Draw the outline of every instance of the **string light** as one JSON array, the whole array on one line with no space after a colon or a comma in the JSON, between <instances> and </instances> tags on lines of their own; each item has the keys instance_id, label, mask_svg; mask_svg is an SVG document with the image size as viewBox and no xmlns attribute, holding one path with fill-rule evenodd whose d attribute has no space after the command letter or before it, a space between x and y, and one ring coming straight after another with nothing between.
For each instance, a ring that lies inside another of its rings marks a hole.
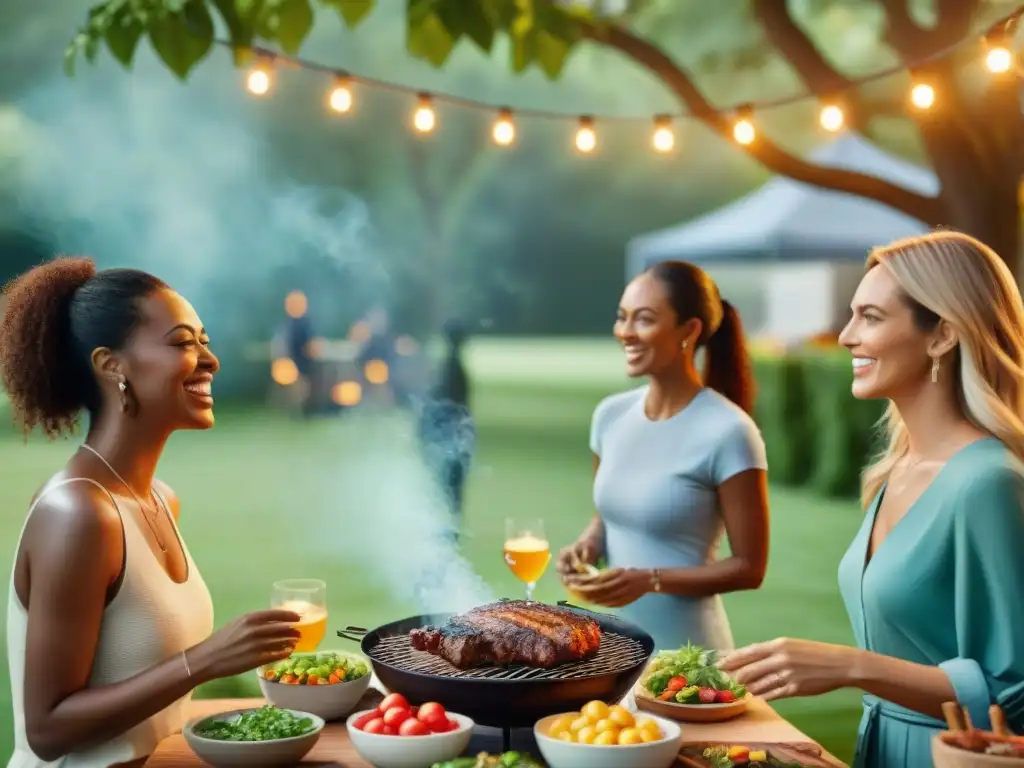
<instances>
[{"instance_id":1,"label":"string light","mask_svg":"<svg viewBox=\"0 0 1024 768\"><path fill-rule=\"evenodd\" d=\"M492 137L494 142L500 146L509 146L515 141L515 126L512 117L511 109L503 108L499 111L498 117L494 123L492 129Z\"/></svg>"},{"instance_id":2,"label":"string light","mask_svg":"<svg viewBox=\"0 0 1024 768\"><path fill-rule=\"evenodd\" d=\"M911 101L915 107L924 110L930 109L934 104L936 96L934 88L929 83L916 83L911 90Z\"/></svg>"},{"instance_id":3,"label":"string light","mask_svg":"<svg viewBox=\"0 0 1024 768\"><path fill-rule=\"evenodd\" d=\"M842 108L836 104L827 104L822 109L819 116L819 123L826 131L835 132L839 130L844 126L845 118Z\"/></svg>"},{"instance_id":4,"label":"string light","mask_svg":"<svg viewBox=\"0 0 1024 768\"><path fill-rule=\"evenodd\" d=\"M348 113L353 107L354 99L349 78L342 77L337 79L328 97L328 105L332 111L342 114Z\"/></svg>"},{"instance_id":5,"label":"string light","mask_svg":"<svg viewBox=\"0 0 1024 768\"><path fill-rule=\"evenodd\" d=\"M328 109L341 114L349 113L354 105L353 86L355 82L394 91L413 93L413 88L354 75L295 57L253 46L250 51L257 57L257 64L248 72L245 83L248 91L257 96L267 95L274 87L273 66L279 64L296 68L334 74L335 81L327 97ZM496 111L497 115L491 127L491 137L496 146L509 147L517 141L517 131L511 108L487 105L472 100L444 94L434 96L420 91L412 118L412 126L418 133L432 133L437 127L437 116L434 106L434 99L466 107ZM1011 31L1024 15L1024 2L997 22L980 39L985 67L994 75L1017 70L1017 56L1013 49ZM749 145L758 138L753 112L782 107L819 97L812 94L802 94L700 114L683 113L681 117L701 120L714 116L727 121L723 125L728 129L728 113L733 112L735 116L731 123L732 138L740 145ZM979 37L970 37L923 57L920 61L896 65L850 82L848 91L909 70L919 69L932 62L945 58L966 45L979 45ZM657 115L650 143L655 152L666 154L674 149L673 115ZM574 139L575 149L584 155L598 149L594 115L579 117ZM841 99L829 97L822 105L818 120L824 131L835 132L841 130L846 121ZM919 80L911 88L908 100L917 110L928 110L934 106L937 96L934 85ZM518 115L558 120L571 117L561 113L527 109L518 111ZM640 118L625 116L611 116L604 119L629 122ZM228 40L215 40L222 47L235 48Z\"/></svg>"},{"instance_id":6,"label":"string light","mask_svg":"<svg viewBox=\"0 0 1024 768\"><path fill-rule=\"evenodd\" d=\"M264 64L258 64L251 69L248 74L246 80L246 86L250 93L259 96L267 95L272 85L272 79L269 67Z\"/></svg>"},{"instance_id":7,"label":"string light","mask_svg":"<svg viewBox=\"0 0 1024 768\"><path fill-rule=\"evenodd\" d=\"M432 98L427 94L420 94L418 98L418 104L413 116L413 125L416 130L422 133L428 133L434 130L436 126L436 114L432 104Z\"/></svg>"},{"instance_id":8,"label":"string light","mask_svg":"<svg viewBox=\"0 0 1024 768\"><path fill-rule=\"evenodd\" d=\"M733 126L733 137L740 145L749 145L756 139L756 130L752 118L750 107L741 107L737 112L737 118Z\"/></svg>"},{"instance_id":9,"label":"string light","mask_svg":"<svg viewBox=\"0 0 1024 768\"><path fill-rule=\"evenodd\" d=\"M666 115L662 115L655 118L655 127L652 136L652 145L655 151L662 153L670 152L674 148L675 142L675 138L671 124L671 118Z\"/></svg>"},{"instance_id":10,"label":"string light","mask_svg":"<svg viewBox=\"0 0 1024 768\"><path fill-rule=\"evenodd\" d=\"M578 151L585 154L592 152L596 148L597 140L596 133L594 127L594 121L592 117L585 116L579 118L579 126L575 135L575 145Z\"/></svg>"}]
</instances>

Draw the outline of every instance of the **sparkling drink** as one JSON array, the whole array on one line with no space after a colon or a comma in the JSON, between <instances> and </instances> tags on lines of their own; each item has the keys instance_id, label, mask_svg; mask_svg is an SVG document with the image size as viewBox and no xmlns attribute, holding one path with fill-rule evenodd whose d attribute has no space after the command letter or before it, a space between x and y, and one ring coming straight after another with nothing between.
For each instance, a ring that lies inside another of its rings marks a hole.
<instances>
[{"instance_id":1,"label":"sparkling drink","mask_svg":"<svg viewBox=\"0 0 1024 768\"><path fill-rule=\"evenodd\" d=\"M301 632L294 649L298 652L315 651L326 635L327 618L326 593L326 584L322 581L310 579L295 579L276 582L273 586L271 607L292 611L300 615L300 620L295 626Z\"/></svg>"}]
</instances>

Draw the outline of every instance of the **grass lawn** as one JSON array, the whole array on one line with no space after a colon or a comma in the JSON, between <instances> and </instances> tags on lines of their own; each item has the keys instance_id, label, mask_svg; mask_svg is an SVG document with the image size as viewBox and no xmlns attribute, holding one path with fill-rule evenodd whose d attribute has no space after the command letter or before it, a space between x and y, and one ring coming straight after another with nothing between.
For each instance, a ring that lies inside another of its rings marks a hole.
<instances>
[{"instance_id":1,"label":"grass lawn","mask_svg":"<svg viewBox=\"0 0 1024 768\"><path fill-rule=\"evenodd\" d=\"M472 567L462 569L440 545L431 544L431 520L437 519L427 484L402 438L409 431L399 417L375 416L303 422L269 411L222 408L214 431L175 435L161 466L161 477L173 485L182 501L182 531L214 597L219 623L268 604L271 581L288 577L315 577L327 580L332 627L370 626L419 612L413 587L431 568L442 585L426 595L436 606L442 593L461 603L489 594L518 597L523 591L500 559L506 516L543 516L553 547L569 543L590 517L591 458L586 446L590 414L600 396L623 385L606 344L514 341L476 345L469 354L477 385L474 395L480 445L467 493L465 554ZM861 518L855 503L827 501L794 490L772 489L772 552L768 577L761 591L725 597L737 644L786 635L843 643L852 638L835 583L836 567ZM6 481L0 486L2 569L7 574L26 503L40 483L65 461L73 443L0 437L0 461ZM856 692L843 692L811 700L780 703L778 710L844 760L850 761L860 707ZM252 676L208 685L198 695L240 695L257 691ZM0 756L10 753L9 691L6 679L0 681ZM550 575L537 587L540 600L562 599L565 594Z\"/></svg>"}]
</instances>

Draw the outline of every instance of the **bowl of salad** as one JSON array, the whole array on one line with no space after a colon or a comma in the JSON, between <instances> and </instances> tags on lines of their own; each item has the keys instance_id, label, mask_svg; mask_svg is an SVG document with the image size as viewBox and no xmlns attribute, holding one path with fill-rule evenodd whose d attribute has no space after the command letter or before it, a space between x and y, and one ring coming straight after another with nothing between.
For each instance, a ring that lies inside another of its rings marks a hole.
<instances>
[{"instance_id":1,"label":"bowl of salad","mask_svg":"<svg viewBox=\"0 0 1024 768\"><path fill-rule=\"evenodd\" d=\"M676 651L662 651L654 657L635 688L635 698L637 707L661 716L684 722L719 722L741 715L746 709L750 696L745 687L716 666L717 652L688 644Z\"/></svg>"},{"instance_id":2,"label":"bowl of salad","mask_svg":"<svg viewBox=\"0 0 1024 768\"><path fill-rule=\"evenodd\" d=\"M257 669L261 692L268 702L280 707L312 713L328 721L343 718L354 710L367 690L371 680L371 663L359 654L341 651L327 650L315 652L296 653L284 660Z\"/></svg>"},{"instance_id":3,"label":"bowl of salad","mask_svg":"<svg viewBox=\"0 0 1024 768\"><path fill-rule=\"evenodd\" d=\"M318 740L325 724L323 719L310 713L265 705L258 708L236 710L199 718L188 723L183 730L183 736L190 747L201 759L215 768L276 768L295 765L311 750Z\"/></svg>"}]
</instances>

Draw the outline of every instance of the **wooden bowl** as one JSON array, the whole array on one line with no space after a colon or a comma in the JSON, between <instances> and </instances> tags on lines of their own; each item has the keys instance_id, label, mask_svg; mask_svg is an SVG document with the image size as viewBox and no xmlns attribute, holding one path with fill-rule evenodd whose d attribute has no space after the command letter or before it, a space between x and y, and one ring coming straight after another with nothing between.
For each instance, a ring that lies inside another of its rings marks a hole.
<instances>
[{"instance_id":1,"label":"wooden bowl","mask_svg":"<svg viewBox=\"0 0 1024 768\"><path fill-rule=\"evenodd\" d=\"M661 701L653 697L639 682L634 689L635 700L637 708L659 716L682 722L705 723L721 722L740 716L746 711L748 703L752 697L748 695L731 703L701 704L692 705Z\"/></svg>"},{"instance_id":2,"label":"wooden bowl","mask_svg":"<svg viewBox=\"0 0 1024 768\"><path fill-rule=\"evenodd\" d=\"M948 744L942 739L941 733L935 735L932 740L932 756L934 768L1024 768L1024 758L990 755L963 750Z\"/></svg>"}]
</instances>

